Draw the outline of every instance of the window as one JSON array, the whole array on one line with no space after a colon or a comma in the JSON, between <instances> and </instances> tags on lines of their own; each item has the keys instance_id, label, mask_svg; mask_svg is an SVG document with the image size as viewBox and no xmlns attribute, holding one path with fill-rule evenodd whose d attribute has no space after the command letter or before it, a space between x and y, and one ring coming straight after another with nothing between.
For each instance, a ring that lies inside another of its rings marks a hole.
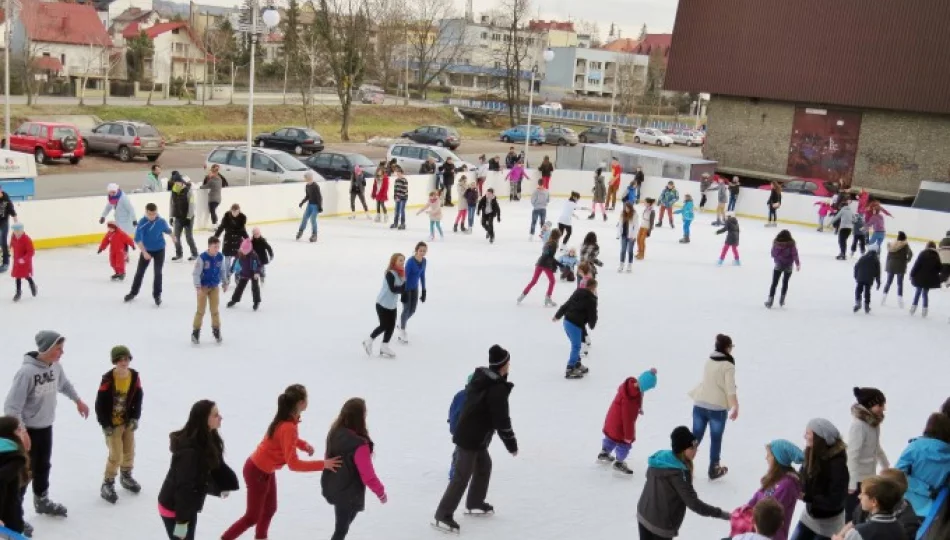
<instances>
[{"instance_id":1,"label":"window","mask_svg":"<svg viewBox=\"0 0 950 540\"><path fill-rule=\"evenodd\" d=\"M73 128L67 127L53 127L51 139L62 139L68 137L72 137L77 138L78 134Z\"/></svg>"},{"instance_id":2,"label":"window","mask_svg":"<svg viewBox=\"0 0 950 540\"><path fill-rule=\"evenodd\" d=\"M209 163L224 164L228 163L228 158L230 151L226 150L215 150L208 158Z\"/></svg>"},{"instance_id":3,"label":"window","mask_svg":"<svg viewBox=\"0 0 950 540\"><path fill-rule=\"evenodd\" d=\"M108 134L111 124L104 124L97 126L93 131L94 133L101 134Z\"/></svg>"},{"instance_id":4,"label":"window","mask_svg":"<svg viewBox=\"0 0 950 540\"><path fill-rule=\"evenodd\" d=\"M482 32L480 37L481 37L482 40L484 40L488 39L488 32Z\"/></svg>"},{"instance_id":5,"label":"window","mask_svg":"<svg viewBox=\"0 0 950 540\"><path fill-rule=\"evenodd\" d=\"M426 158L430 158L436 161L437 162L442 162L443 160L441 156L435 152L431 150L428 150L427 153Z\"/></svg>"},{"instance_id":6,"label":"window","mask_svg":"<svg viewBox=\"0 0 950 540\"><path fill-rule=\"evenodd\" d=\"M394 146L391 151L391 155L395 157L400 157L404 155L404 147L398 146Z\"/></svg>"},{"instance_id":7,"label":"window","mask_svg":"<svg viewBox=\"0 0 950 540\"><path fill-rule=\"evenodd\" d=\"M338 154L332 156L332 161L331 168L342 170L349 170L349 163L345 156Z\"/></svg>"},{"instance_id":8,"label":"window","mask_svg":"<svg viewBox=\"0 0 950 540\"><path fill-rule=\"evenodd\" d=\"M423 159L422 153L425 149L420 147L408 146L403 148L403 157L410 159Z\"/></svg>"},{"instance_id":9,"label":"window","mask_svg":"<svg viewBox=\"0 0 950 540\"><path fill-rule=\"evenodd\" d=\"M598 78L588 78L587 82L591 85L600 85L600 79Z\"/></svg>"},{"instance_id":10,"label":"window","mask_svg":"<svg viewBox=\"0 0 950 540\"><path fill-rule=\"evenodd\" d=\"M176 34L176 35L180 33L180 28L176 28L172 30L172 34Z\"/></svg>"},{"instance_id":11,"label":"window","mask_svg":"<svg viewBox=\"0 0 950 540\"><path fill-rule=\"evenodd\" d=\"M501 62L499 61L495 61L494 64L494 68L496 69L500 69L501 67Z\"/></svg>"},{"instance_id":12,"label":"window","mask_svg":"<svg viewBox=\"0 0 950 540\"><path fill-rule=\"evenodd\" d=\"M493 33L492 36L492 41L501 41L502 37L503 36L499 33Z\"/></svg>"},{"instance_id":13,"label":"window","mask_svg":"<svg viewBox=\"0 0 950 540\"><path fill-rule=\"evenodd\" d=\"M242 168L246 168L246 154L244 150L234 150L231 154L227 164L233 166Z\"/></svg>"},{"instance_id":14,"label":"window","mask_svg":"<svg viewBox=\"0 0 950 540\"><path fill-rule=\"evenodd\" d=\"M272 160L266 156L257 153L253 153L251 165L252 169L262 171L271 171L274 164Z\"/></svg>"},{"instance_id":15,"label":"window","mask_svg":"<svg viewBox=\"0 0 950 540\"><path fill-rule=\"evenodd\" d=\"M36 124L31 124L29 128L29 135L31 136L38 137L42 136L42 127Z\"/></svg>"},{"instance_id":16,"label":"window","mask_svg":"<svg viewBox=\"0 0 950 540\"><path fill-rule=\"evenodd\" d=\"M297 171L304 171L308 170L308 167L294 157L284 153L275 153L269 157L285 170L294 172Z\"/></svg>"},{"instance_id":17,"label":"window","mask_svg":"<svg viewBox=\"0 0 950 540\"><path fill-rule=\"evenodd\" d=\"M284 137L288 135L288 130L286 129L281 129L274 132L274 136L279 137Z\"/></svg>"},{"instance_id":18,"label":"window","mask_svg":"<svg viewBox=\"0 0 950 540\"><path fill-rule=\"evenodd\" d=\"M120 136L124 136L124 126L118 124L114 124L110 126L109 135Z\"/></svg>"},{"instance_id":19,"label":"window","mask_svg":"<svg viewBox=\"0 0 950 540\"><path fill-rule=\"evenodd\" d=\"M320 153L313 157L309 159L309 163L315 167L320 168L328 168L331 162L332 154Z\"/></svg>"},{"instance_id":20,"label":"window","mask_svg":"<svg viewBox=\"0 0 950 540\"><path fill-rule=\"evenodd\" d=\"M173 43L173 50L175 54L187 55L189 51L189 45L185 43Z\"/></svg>"},{"instance_id":21,"label":"window","mask_svg":"<svg viewBox=\"0 0 950 540\"><path fill-rule=\"evenodd\" d=\"M533 46L535 41L534 38L527 38L526 40L526 44L529 46Z\"/></svg>"},{"instance_id":22,"label":"window","mask_svg":"<svg viewBox=\"0 0 950 540\"><path fill-rule=\"evenodd\" d=\"M160 137L159 133L156 129L149 125L141 125L137 127L138 135L142 137Z\"/></svg>"},{"instance_id":23,"label":"window","mask_svg":"<svg viewBox=\"0 0 950 540\"><path fill-rule=\"evenodd\" d=\"M133 127L131 126L126 126L125 129L126 135L130 137L135 137L136 133Z\"/></svg>"}]
</instances>

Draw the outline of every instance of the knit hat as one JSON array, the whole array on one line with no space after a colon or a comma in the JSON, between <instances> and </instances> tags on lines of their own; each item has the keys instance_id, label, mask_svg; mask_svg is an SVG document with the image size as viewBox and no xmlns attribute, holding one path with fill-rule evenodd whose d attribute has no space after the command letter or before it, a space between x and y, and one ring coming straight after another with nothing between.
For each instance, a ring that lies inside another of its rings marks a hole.
<instances>
[{"instance_id":1,"label":"knit hat","mask_svg":"<svg viewBox=\"0 0 950 540\"><path fill-rule=\"evenodd\" d=\"M883 392L875 388L866 388L854 387L853 392L856 399L859 404L867 409L869 409L876 405L883 405L887 402Z\"/></svg>"},{"instance_id":2,"label":"knit hat","mask_svg":"<svg viewBox=\"0 0 950 540\"><path fill-rule=\"evenodd\" d=\"M807 425L807 429L811 430L814 434L824 440L827 445L833 445L836 440L840 439L840 433L836 427L828 420L821 418L816 418L809 421Z\"/></svg>"},{"instance_id":3,"label":"knit hat","mask_svg":"<svg viewBox=\"0 0 950 540\"><path fill-rule=\"evenodd\" d=\"M240 245L239 252L246 255L250 253L253 249L252 242L249 238L245 238Z\"/></svg>"},{"instance_id":4,"label":"knit hat","mask_svg":"<svg viewBox=\"0 0 950 540\"><path fill-rule=\"evenodd\" d=\"M48 351L57 344L65 340L65 338L60 334L54 331L45 330L38 332L35 336L35 340L39 353L44 353Z\"/></svg>"},{"instance_id":5,"label":"knit hat","mask_svg":"<svg viewBox=\"0 0 950 540\"><path fill-rule=\"evenodd\" d=\"M494 370L499 370L510 361L510 355L507 350L496 344L489 349L489 367Z\"/></svg>"},{"instance_id":6,"label":"knit hat","mask_svg":"<svg viewBox=\"0 0 950 540\"><path fill-rule=\"evenodd\" d=\"M10 228L14 231L20 231L24 230L24 226L23 224L18 222L19 223L14 223Z\"/></svg>"},{"instance_id":7,"label":"knit hat","mask_svg":"<svg viewBox=\"0 0 950 540\"><path fill-rule=\"evenodd\" d=\"M769 443L769 449L776 462L783 467L792 467L793 464L801 464L804 460L804 455L802 450L794 444L784 439L778 439Z\"/></svg>"},{"instance_id":8,"label":"knit hat","mask_svg":"<svg viewBox=\"0 0 950 540\"><path fill-rule=\"evenodd\" d=\"M692 447L696 444L697 440L693 435L690 429L684 426L676 427L671 434L671 448L674 454L678 454Z\"/></svg>"},{"instance_id":9,"label":"knit hat","mask_svg":"<svg viewBox=\"0 0 950 540\"><path fill-rule=\"evenodd\" d=\"M107 191L110 192L119 191L119 185L116 183L109 183L107 187Z\"/></svg>"},{"instance_id":10,"label":"knit hat","mask_svg":"<svg viewBox=\"0 0 950 540\"><path fill-rule=\"evenodd\" d=\"M107 228L113 228L111 229L117 228L117 225L115 221L113 220L111 220L107 222Z\"/></svg>"},{"instance_id":11,"label":"knit hat","mask_svg":"<svg viewBox=\"0 0 950 540\"><path fill-rule=\"evenodd\" d=\"M644 393L656 387L657 381L656 370L657 369L653 368L649 370L642 373L638 378L638 383L641 390Z\"/></svg>"},{"instance_id":12,"label":"knit hat","mask_svg":"<svg viewBox=\"0 0 950 540\"><path fill-rule=\"evenodd\" d=\"M114 365L120 360L124 358L129 358L127 359L132 360L132 355L128 347L121 345L112 348L110 354L111 360Z\"/></svg>"}]
</instances>

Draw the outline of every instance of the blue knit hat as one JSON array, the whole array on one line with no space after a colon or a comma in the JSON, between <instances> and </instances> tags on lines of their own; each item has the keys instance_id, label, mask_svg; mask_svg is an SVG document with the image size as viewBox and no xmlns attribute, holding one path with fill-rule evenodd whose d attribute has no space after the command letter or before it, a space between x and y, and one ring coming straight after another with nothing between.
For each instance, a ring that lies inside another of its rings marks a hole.
<instances>
[{"instance_id":1,"label":"blue knit hat","mask_svg":"<svg viewBox=\"0 0 950 540\"><path fill-rule=\"evenodd\" d=\"M18 222L19 223L14 223L11 227L13 231L20 231L24 230L24 226L23 224Z\"/></svg>"},{"instance_id":2,"label":"blue knit hat","mask_svg":"<svg viewBox=\"0 0 950 540\"><path fill-rule=\"evenodd\" d=\"M652 369L642 373L638 378L638 383L641 390L644 393L656 387L657 383L656 369Z\"/></svg>"},{"instance_id":3,"label":"blue knit hat","mask_svg":"<svg viewBox=\"0 0 950 540\"><path fill-rule=\"evenodd\" d=\"M803 451L796 445L784 439L778 439L769 443L769 448L776 462L783 467L790 467L794 464L799 464L803 463L804 457Z\"/></svg>"}]
</instances>

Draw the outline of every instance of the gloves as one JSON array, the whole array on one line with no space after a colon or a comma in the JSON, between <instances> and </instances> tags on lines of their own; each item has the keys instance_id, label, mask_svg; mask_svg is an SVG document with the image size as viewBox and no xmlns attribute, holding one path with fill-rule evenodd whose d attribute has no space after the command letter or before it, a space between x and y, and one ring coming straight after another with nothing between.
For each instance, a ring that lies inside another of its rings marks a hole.
<instances>
[{"instance_id":1,"label":"gloves","mask_svg":"<svg viewBox=\"0 0 950 540\"><path fill-rule=\"evenodd\" d=\"M103 428L103 432L106 437L110 437L114 434L115 428L111 426Z\"/></svg>"},{"instance_id":2,"label":"gloves","mask_svg":"<svg viewBox=\"0 0 950 540\"><path fill-rule=\"evenodd\" d=\"M425 303L427 295L426 293L426 289L422 289L420 299L421 302Z\"/></svg>"},{"instance_id":3,"label":"gloves","mask_svg":"<svg viewBox=\"0 0 950 540\"><path fill-rule=\"evenodd\" d=\"M133 220L132 225L135 227L137 227L137 222L138 224L137 220Z\"/></svg>"},{"instance_id":4,"label":"gloves","mask_svg":"<svg viewBox=\"0 0 950 540\"><path fill-rule=\"evenodd\" d=\"M103 249L99 249L97 252L97 254L101 254L103 251Z\"/></svg>"},{"instance_id":5,"label":"gloves","mask_svg":"<svg viewBox=\"0 0 950 540\"><path fill-rule=\"evenodd\" d=\"M175 218L173 217L169 219L169 225L174 226L175 222Z\"/></svg>"},{"instance_id":6,"label":"gloves","mask_svg":"<svg viewBox=\"0 0 950 540\"><path fill-rule=\"evenodd\" d=\"M103 224L105 223L105 219L104 217L100 217L99 222L99 224Z\"/></svg>"},{"instance_id":7,"label":"gloves","mask_svg":"<svg viewBox=\"0 0 950 540\"><path fill-rule=\"evenodd\" d=\"M134 419L130 419L127 423L129 429L131 429L134 433L138 428L138 420Z\"/></svg>"},{"instance_id":8,"label":"gloves","mask_svg":"<svg viewBox=\"0 0 950 540\"><path fill-rule=\"evenodd\" d=\"M173 536L177 538L182 539L186 538L188 530L188 523L176 523L176 524L173 530Z\"/></svg>"},{"instance_id":9,"label":"gloves","mask_svg":"<svg viewBox=\"0 0 950 540\"><path fill-rule=\"evenodd\" d=\"M304 204L304 202L300 202L298 206L298 208L302 208Z\"/></svg>"},{"instance_id":10,"label":"gloves","mask_svg":"<svg viewBox=\"0 0 950 540\"><path fill-rule=\"evenodd\" d=\"M388 498L386 494L384 493L383 495L379 497L379 499L382 504L386 504L388 500Z\"/></svg>"}]
</instances>

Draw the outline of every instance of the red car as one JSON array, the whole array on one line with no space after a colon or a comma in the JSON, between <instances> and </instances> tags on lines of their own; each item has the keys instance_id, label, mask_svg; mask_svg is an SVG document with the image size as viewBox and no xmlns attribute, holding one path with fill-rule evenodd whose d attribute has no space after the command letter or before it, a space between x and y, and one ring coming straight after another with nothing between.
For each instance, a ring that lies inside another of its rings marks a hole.
<instances>
[{"instance_id":1,"label":"red car","mask_svg":"<svg viewBox=\"0 0 950 540\"><path fill-rule=\"evenodd\" d=\"M53 159L68 159L71 164L78 164L86 153L79 130L73 125L62 123L34 122L26 122L20 126L11 134L10 145L10 150L33 154L38 164L43 164Z\"/></svg>"},{"instance_id":2,"label":"red car","mask_svg":"<svg viewBox=\"0 0 950 540\"><path fill-rule=\"evenodd\" d=\"M792 180L781 182L782 189L783 193L796 193L821 197L829 198L839 191L839 187L837 183L814 178L796 178ZM771 184L766 184L759 187L759 189L766 190L771 190Z\"/></svg>"}]
</instances>

